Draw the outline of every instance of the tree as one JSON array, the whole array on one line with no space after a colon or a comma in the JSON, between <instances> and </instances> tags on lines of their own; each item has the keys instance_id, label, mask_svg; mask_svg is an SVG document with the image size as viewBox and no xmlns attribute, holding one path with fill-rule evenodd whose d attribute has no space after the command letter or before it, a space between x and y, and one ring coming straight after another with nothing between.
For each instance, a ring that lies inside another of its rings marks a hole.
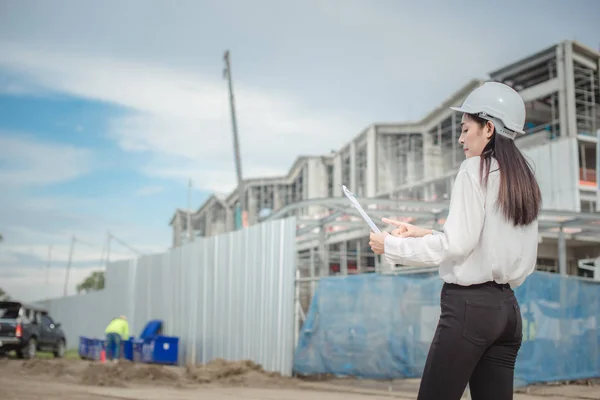
<instances>
[{"instance_id":1,"label":"tree","mask_svg":"<svg viewBox=\"0 0 600 400\"><path fill-rule=\"evenodd\" d=\"M88 293L94 291L98 291L104 289L105 282L104 271L94 271L86 278L80 283L76 287L78 293Z\"/></svg>"},{"instance_id":2,"label":"tree","mask_svg":"<svg viewBox=\"0 0 600 400\"><path fill-rule=\"evenodd\" d=\"M1 288L0 289L0 301L8 301L10 300L10 296Z\"/></svg>"}]
</instances>

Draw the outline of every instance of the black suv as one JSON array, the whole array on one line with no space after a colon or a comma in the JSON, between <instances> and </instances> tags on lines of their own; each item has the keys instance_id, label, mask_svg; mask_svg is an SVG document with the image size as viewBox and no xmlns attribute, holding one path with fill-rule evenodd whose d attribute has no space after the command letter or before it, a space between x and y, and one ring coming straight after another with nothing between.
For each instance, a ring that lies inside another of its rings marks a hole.
<instances>
[{"instance_id":1,"label":"black suv","mask_svg":"<svg viewBox=\"0 0 600 400\"><path fill-rule=\"evenodd\" d=\"M65 352L66 344L66 340L65 335L61 328L59 323L54 322L46 310L36 306L28 305L14 301L0 301L0 356L14 349L18 357L27 359L34 358L38 350L54 352L55 357L63 357Z\"/></svg>"}]
</instances>

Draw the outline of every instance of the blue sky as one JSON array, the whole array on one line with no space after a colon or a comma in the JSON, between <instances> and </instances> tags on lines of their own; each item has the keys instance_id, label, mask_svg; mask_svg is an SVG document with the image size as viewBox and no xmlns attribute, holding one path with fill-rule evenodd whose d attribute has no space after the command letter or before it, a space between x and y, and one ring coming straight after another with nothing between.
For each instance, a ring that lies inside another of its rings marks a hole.
<instances>
[{"instance_id":1,"label":"blue sky","mask_svg":"<svg viewBox=\"0 0 600 400\"><path fill-rule=\"evenodd\" d=\"M284 174L298 155L326 153L343 145L370 123L419 119L472 78L486 78L488 72L565 39L575 39L596 50L600 45L600 1L579 0L574 7L557 0L506 1L501 6L473 1L373 1L345 0L290 2L259 0L178 1L176 7L168 1L86 2L59 0L52 2L0 1L0 231L6 239L0 245L0 286L24 301L61 294L71 234L90 245L76 244L70 290L98 264L107 230L144 253L163 251L171 245L169 222L176 207L186 207L188 178L194 180L193 207L197 208L211 191L229 192L235 184L227 90L222 74L224 49L231 49L245 177ZM113 242L111 257L117 259L132 257L132 253ZM53 246L53 261L47 284L44 269L49 245Z\"/></svg>"}]
</instances>

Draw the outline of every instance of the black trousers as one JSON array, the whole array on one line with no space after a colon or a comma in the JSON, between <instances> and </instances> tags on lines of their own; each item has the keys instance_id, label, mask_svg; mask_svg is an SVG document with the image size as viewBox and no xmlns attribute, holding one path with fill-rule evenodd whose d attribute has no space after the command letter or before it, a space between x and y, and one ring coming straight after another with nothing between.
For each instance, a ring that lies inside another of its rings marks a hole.
<instances>
[{"instance_id":1,"label":"black trousers","mask_svg":"<svg viewBox=\"0 0 600 400\"><path fill-rule=\"evenodd\" d=\"M467 287L444 283L441 294L441 316L428 354L417 400L460 400L468 382L473 400L507 400L513 398L513 382L515 361L522 342L522 321L518 301L509 285L500 285L492 282Z\"/></svg>"}]
</instances>

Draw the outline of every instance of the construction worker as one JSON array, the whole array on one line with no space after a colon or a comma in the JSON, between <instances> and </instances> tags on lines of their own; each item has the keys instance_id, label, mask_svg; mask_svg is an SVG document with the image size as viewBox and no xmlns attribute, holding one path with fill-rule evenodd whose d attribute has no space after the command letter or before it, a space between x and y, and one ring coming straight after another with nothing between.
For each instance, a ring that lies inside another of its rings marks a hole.
<instances>
[{"instance_id":1,"label":"construction worker","mask_svg":"<svg viewBox=\"0 0 600 400\"><path fill-rule=\"evenodd\" d=\"M120 357L121 342L129 338L129 325L126 316L122 315L110 321L105 330L106 340L107 344L106 353L107 360L111 360L117 362Z\"/></svg>"},{"instance_id":2,"label":"construction worker","mask_svg":"<svg viewBox=\"0 0 600 400\"><path fill-rule=\"evenodd\" d=\"M522 317L519 304L513 289L521 285L535 269L538 245L538 217L541 206L541 192L532 169L514 141L517 134L525 134L526 107L520 95L509 86L496 82L486 82L468 95L461 107L451 108L462 113L460 140L466 159L461 165L453 186L448 216L441 231L435 231L396 221L386 220L401 229L397 234L371 232L370 245L375 254L383 254L390 264L422 266L439 266L439 276L444 281L441 293L441 313L424 368L417 400L460 400L468 382L472 400L513 400L514 366L522 341Z\"/></svg>"}]
</instances>

